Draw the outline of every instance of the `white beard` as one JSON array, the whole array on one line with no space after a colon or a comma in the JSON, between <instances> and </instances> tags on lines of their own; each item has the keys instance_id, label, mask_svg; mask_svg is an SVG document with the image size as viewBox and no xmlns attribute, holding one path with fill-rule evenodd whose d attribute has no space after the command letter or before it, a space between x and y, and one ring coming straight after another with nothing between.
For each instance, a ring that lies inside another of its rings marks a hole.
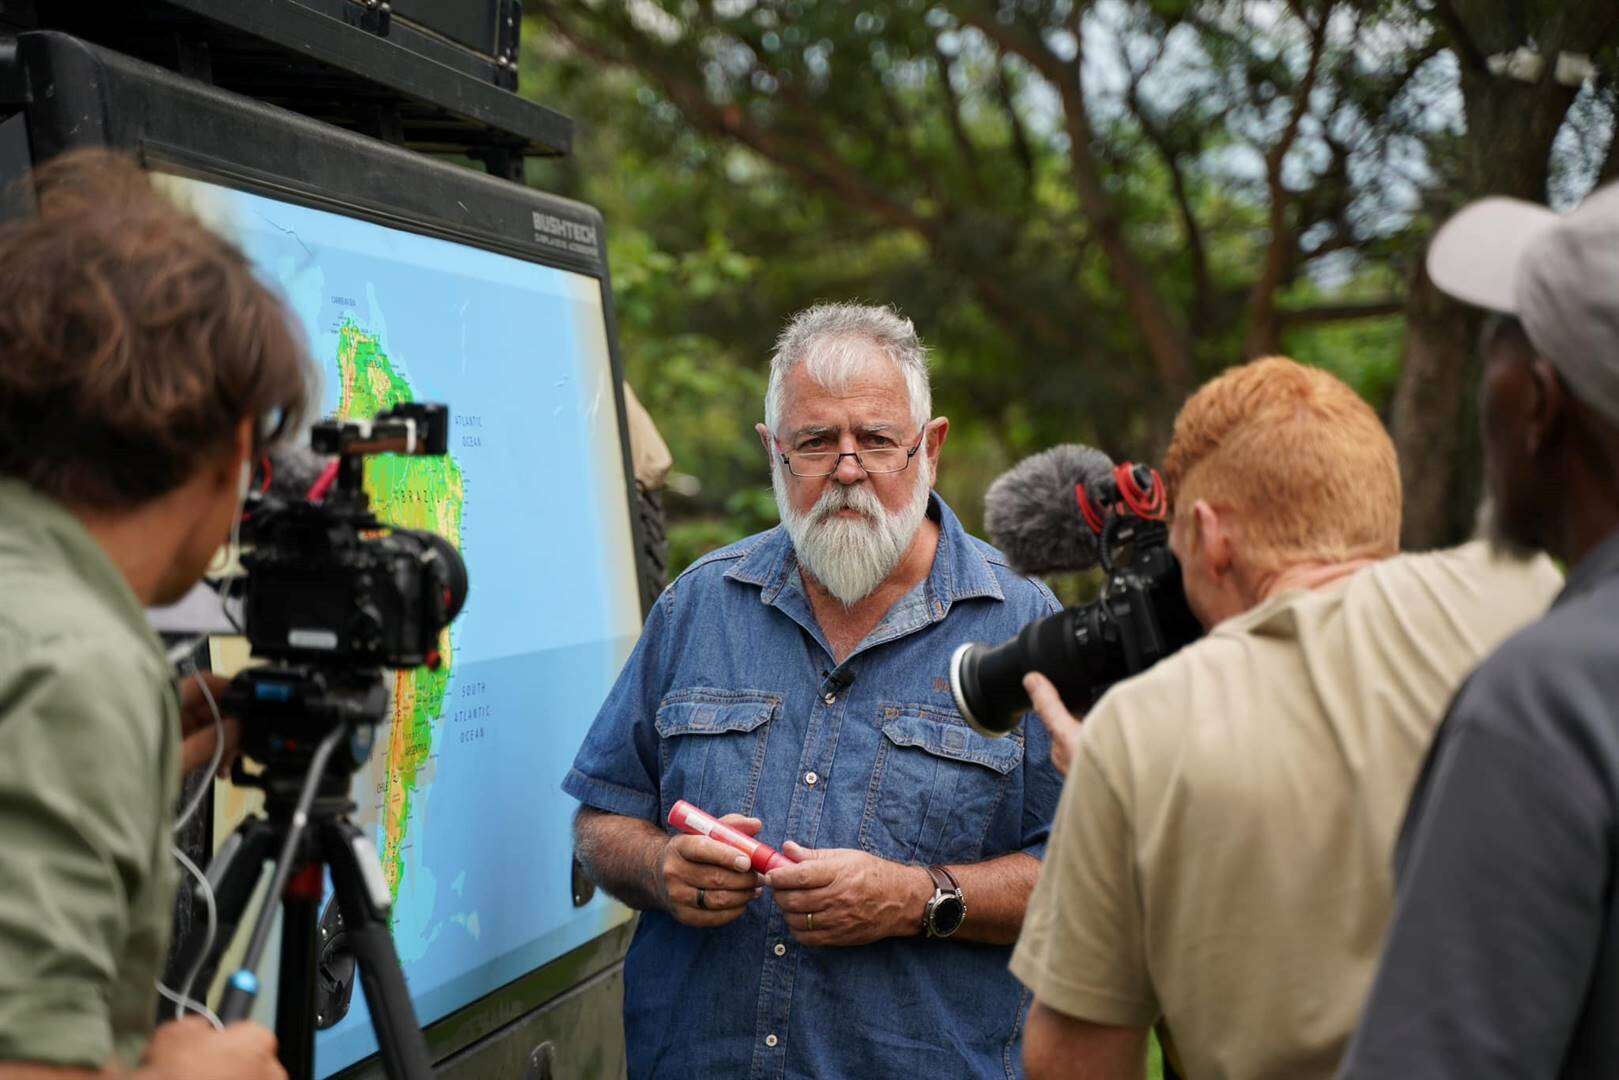
<instances>
[{"instance_id":1,"label":"white beard","mask_svg":"<svg viewBox=\"0 0 1619 1080\"><path fill-rule=\"evenodd\" d=\"M932 481L927 458L918 455L915 469L916 485L909 503L890 514L867 483L845 486L833 480L813 508L801 514L793 510L784 485L785 468L778 463L772 471L772 484L781 520L792 541L801 567L847 608L868 596L891 575L909 548L925 516ZM858 510L862 516L851 520L832 516L843 508Z\"/></svg>"}]
</instances>

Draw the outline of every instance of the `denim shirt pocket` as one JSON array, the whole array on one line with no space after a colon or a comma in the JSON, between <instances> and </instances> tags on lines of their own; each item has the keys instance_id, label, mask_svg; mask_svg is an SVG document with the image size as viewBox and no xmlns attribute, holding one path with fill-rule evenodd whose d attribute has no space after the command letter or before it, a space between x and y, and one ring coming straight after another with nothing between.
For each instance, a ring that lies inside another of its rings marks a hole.
<instances>
[{"instance_id":1,"label":"denim shirt pocket","mask_svg":"<svg viewBox=\"0 0 1619 1080\"><path fill-rule=\"evenodd\" d=\"M765 755L769 722L780 708L781 696L760 691L696 688L673 691L659 703L654 727L659 736L661 825L675 801L683 799L718 818L730 813L752 814Z\"/></svg>"},{"instance_id":2,"label":"denim shirt pocket","mask_svg":"<svg viewBox=\"0 0 1619 1080\"><path fill-rule=\"evenodd\" d=\"M989 826L1003 797L1017 779L1010 775L1022 762L1024 747L1017 738L990 739L973 732L955 714L919 706L883 705L878 718L881 735L859 836L863 849L889 860L924 864L977 861L981 856Z\"/></svg>"}]
</instances>

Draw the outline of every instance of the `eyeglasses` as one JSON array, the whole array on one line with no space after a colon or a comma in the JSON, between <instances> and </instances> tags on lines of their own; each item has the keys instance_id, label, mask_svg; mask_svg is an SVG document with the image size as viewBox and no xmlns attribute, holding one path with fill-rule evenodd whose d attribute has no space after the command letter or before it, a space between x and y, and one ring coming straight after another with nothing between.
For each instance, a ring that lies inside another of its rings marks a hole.
<instances>
[{"instance_id":1,"label":"eyeglasses","mask_svg":"<svg viewBox=\"0 0 1619 1080\"><path fill-rule=\"evenodd\" d=\"M853 457L867 474L897 473L906 469L923 444L927 429L925 424L914 445L908 450L902 447L887 447L845 452L827 451L793 452L781 452L779 456L792 475L802 478L822 478L835 473L844 457Z\"/></svg>"}]
</instances>

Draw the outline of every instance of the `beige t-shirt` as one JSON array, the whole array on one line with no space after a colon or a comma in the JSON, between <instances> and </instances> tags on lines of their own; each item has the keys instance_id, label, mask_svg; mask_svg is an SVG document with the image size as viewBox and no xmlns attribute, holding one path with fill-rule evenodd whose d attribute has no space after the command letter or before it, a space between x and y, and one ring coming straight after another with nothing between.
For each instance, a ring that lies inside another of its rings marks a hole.
<instances>
[{"instance_id":1,"label":"beige t-shirt","mask_svg":"<svg viewBox=\"0 0 1619 1080\"><path fill-rule=\"evenodd\" d=\"M1561 584L1550 560L1505 561L1475 543L1445 552L1395 557L1360 571L1333 588L1280 594L1105 695L1090 714L1058 808L1051 841L1010 968L1044 1004L1062 1013L1109 1025L1144 1026L1164 1019L1188 1080L1331 1077L1368 993L1392 901L1392 850L1417 770L1450 697L1478 661L1507 635L1543 613Z\"/></svg>"}]
</instances>

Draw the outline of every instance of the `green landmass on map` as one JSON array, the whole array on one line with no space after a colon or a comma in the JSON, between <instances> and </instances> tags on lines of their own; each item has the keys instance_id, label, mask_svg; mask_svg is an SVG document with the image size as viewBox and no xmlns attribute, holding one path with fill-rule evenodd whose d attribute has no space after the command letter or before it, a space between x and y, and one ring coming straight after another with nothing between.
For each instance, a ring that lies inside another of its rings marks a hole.
<instances>
[{"instance_id":1,"label":"green landmass on map","mask_svg":"<svg viewBox=\"0 0 1619 1080\"><path fill-rule=\"evenodd\" d=\"M381 819L383 873L396 900L405 869L403 846L421 773L430 755L435 727L441 717L455 658L447 629L439 642L443 661L435 671L424 667L395 673L393 722L386 752ZM453 457L382 455L367 460L364 481L377 517L390 526L434 531L460 549L465 487L461 468ZM338 419L368 419L391 406L414 400L410 382L396 369L374 335L346 316L339 329L338 362L341 384Z\"/></svg>"}]
</instances>

